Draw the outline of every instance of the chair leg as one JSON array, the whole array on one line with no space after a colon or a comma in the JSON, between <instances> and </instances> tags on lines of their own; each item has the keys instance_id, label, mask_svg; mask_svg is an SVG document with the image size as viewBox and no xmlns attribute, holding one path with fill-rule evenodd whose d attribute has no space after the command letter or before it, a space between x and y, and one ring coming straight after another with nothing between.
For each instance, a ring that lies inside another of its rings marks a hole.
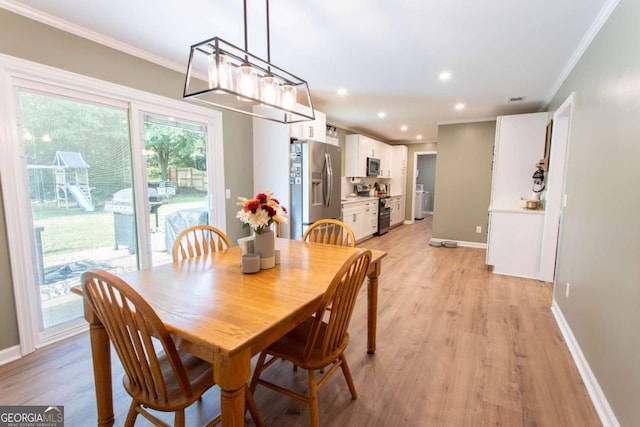
<instances>
[{"instance_id":1,"label":"chair leg","mask_svg":"<svg viewBox=\"0 0 640 427\"><path fill-rule=\"evenodd\" d=\"M184 409L179 410L175 411L174 426L177 427L184 427L185 425L185 413Z\"/></svg>"},{"instance_id":2,"label":"chair leg","mask_svg":"<svg viewBox=\"0 0 640 427\"><path fill-rule=\"evenodd\" d=\"M133 427L135 423L136 419L138 415L138 409L137 411L139 404L134 400L133 400L130 406L124 426L127 427Z\"/></svg>"},{"instance_id":3,"label":"chair leg","mask_svg":"<svg viewBox=\"0 0 640 427\"><path fill-rule=\"evenodd\" d=\"M319 422L318 394L317 384L314 370L308 370L309 395L308 397L309 401L311 424L312 427L319 427L320 423Z\"/></svg>"},{"instance_id":4,"label":"chair leg","mask_svg":"<svg viewBox=\"0 0 640 427\"><path fill-rule=\"evenodd\" d=\"M255 393L256 387L262 371L264 369L265 361L267 355L266 352L262 352L259 357L252 377L250 385L249 390L252 395Z\"/></svg>"},{"instance_id":5,"label":"chair leg","mask_svg":"<svg viewBox=\"0 0 640 427\"><path fill-rule=\"evenodd\" d=\"M341 362L341 368L346 381L350 391L352 395L352 399L357 399L357 393L346 358L344 354L341 354L339 358L340 358Z\"/></svg>"},{"instance_id":6,"label":"chair leg","mask_svg":"<svg viewBox=\"0 0 640 427\"><path fill-rule=\"evenodd\" d=\"M248 385L245 385L245 403L250 413L253 420L257 427L263 427L264 423L262 419L252 394L250 390Z\"/></svg>"}]
</instances>

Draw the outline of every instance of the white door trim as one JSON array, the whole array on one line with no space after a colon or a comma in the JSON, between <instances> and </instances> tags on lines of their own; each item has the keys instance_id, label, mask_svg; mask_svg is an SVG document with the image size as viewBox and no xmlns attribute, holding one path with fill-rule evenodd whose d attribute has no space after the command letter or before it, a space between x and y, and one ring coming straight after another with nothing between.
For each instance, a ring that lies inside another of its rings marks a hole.
<instances>
[{"instance_id":1,"label":"white door trim","mask_svg":"<svg viewBox=\"0 0 640 427\"><path fill-rule=\"evenodd\" d=\"M435 155L437 158L437 151L418 151L414 153L413 163L412 182L411 203L411 207L412 217L416 216L414 215L415 210L415 202L416 182L418 177L417 170L418 170L417 165L418 155ZM414 217L409 223L415 222Z\"/></svg>"},{"instance_id":2,"label":"white door trim","mask_svg":"<svg viewBox=\"0 0 640 427\"><path fill-rule=\"evenodd\" d=\"M568 159L571 134L571 126L574 97L574 93L571 93L558 109L554 112L550 156L550 165L546 183L547 187L545 193L545 213L542 236L539 273L539 280L550 282L555 281L557 256L560 234L560 222L562 214L566 183L566 167Z\"/></svg>"},{"instance_id":3,"label":"white door trim","mask_svg":"<svg viewBox=\"0 0 640 427\"><path fill-rule=\"evenodd\" d=\"M62 93L66 90L75 94L82 93L82 98L109 105L128 106L133 110L142 106L153 111L171 111L170 115L179 115L186 118L206 123L214 149L210 157L214 164L208 164L210 187L216 195L214 210L216 223L224 229L226 225L224 187L224 169L222 116L221 112L74 73L0 54L0 144L3 154L0 158L0 177L3 187L3 198L6 214L7 234L11 264L21 355L28 354L44 343L62 338L68 334L52 334L45 336L39 333L35 286L36 281L32 261L36 257L33 245L32 215L29 204L20 196L28 186L24 153L20 152L20 137L17 126L15 90L22 83L45 88L47 92ZM134 179L137 185L144 186L140 181L140 162L144 161L141 144L132 138ZM137 217L146 218L145 214ZM149 222L148 218L140 220Z\"/></svg>"}]
</instances>

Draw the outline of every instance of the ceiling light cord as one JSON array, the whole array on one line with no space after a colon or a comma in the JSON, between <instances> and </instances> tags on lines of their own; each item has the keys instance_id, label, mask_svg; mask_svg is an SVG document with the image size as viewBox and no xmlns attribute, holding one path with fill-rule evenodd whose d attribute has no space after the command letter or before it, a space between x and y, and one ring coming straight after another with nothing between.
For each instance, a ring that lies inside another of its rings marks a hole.
<instances>
[{"instance_id":1,"label":"ceiling light cord","mask_svg":"<svg viewBox=\"0 0 640 427\"><path fill-rule=\"evenodd\" d=\"M245 52L248 52L248 35L247 14L247 0L244 0L243 5L244 3L244 37L245 41L244 46ZM249 55L245 55L245 61L247 62L249 61L248 56Z\"/></svg>"},{"instance_id":2,"label":"ceiling light cord","mask_svg":"<svg viewBox=\"0 0 640 427\"><path fill-rule=\"evenodd\" d=\"M266 0L266 19L267 41L267 61L270 65L271 62L270 49L270 29L269 8L269 0ZM271 71L271 67L269 64L268 69L269 74Z\"/></svg>"}]
</instances>

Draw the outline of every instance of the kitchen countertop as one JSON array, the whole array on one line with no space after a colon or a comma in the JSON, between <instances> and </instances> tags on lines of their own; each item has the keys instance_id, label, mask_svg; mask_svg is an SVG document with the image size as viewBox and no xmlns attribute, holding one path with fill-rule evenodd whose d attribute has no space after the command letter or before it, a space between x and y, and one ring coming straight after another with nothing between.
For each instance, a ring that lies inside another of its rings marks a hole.
<instances>
[{"instance_id":1,"label":"kitchen countertop","mask_svg":"<svg viewBox=\"0 0 640 427\"><path fill-rule=\"evenodd\" d=\"M378 197L368 196L358 196L356 197L349 197L341 199L341 204L347 204L372 200L378 200ZM400 194L396 195L393 195L393 194L389 196L392 197L403 197L405 196Z\"/></svg>"},{"instance_id":2,"label":"kitchen countertop","mask_svg":"<svg viewBox=\"0 0 640 427\"><path fill-rule=\"evenodd\" d=\"M516 206L490 206L488 210L490 212L512 213L523 214L543 214L545 213L544 209L525 209L524 207Z\"/></svg>"}]
</instances>

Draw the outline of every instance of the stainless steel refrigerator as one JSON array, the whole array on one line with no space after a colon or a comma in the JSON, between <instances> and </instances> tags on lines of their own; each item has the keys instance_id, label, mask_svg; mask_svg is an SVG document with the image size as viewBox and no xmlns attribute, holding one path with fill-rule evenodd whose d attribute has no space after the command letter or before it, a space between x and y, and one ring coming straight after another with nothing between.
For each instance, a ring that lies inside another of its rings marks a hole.
<instances>
[{"instance_id":1,"label":"stainless steel refrigerator","mask_svg":"<svg viewBox=\"0 0 640 427\"><path fill-rule=\"evenodd\" d=\"M307 227L314 222L323 219L337 219L341 217L341 185L340 181L341 167L341 147L315 141L292 141L290 149L290 166L291 209L290 216L291 238L299 241Z\"/></svg>"}]
</instances>

